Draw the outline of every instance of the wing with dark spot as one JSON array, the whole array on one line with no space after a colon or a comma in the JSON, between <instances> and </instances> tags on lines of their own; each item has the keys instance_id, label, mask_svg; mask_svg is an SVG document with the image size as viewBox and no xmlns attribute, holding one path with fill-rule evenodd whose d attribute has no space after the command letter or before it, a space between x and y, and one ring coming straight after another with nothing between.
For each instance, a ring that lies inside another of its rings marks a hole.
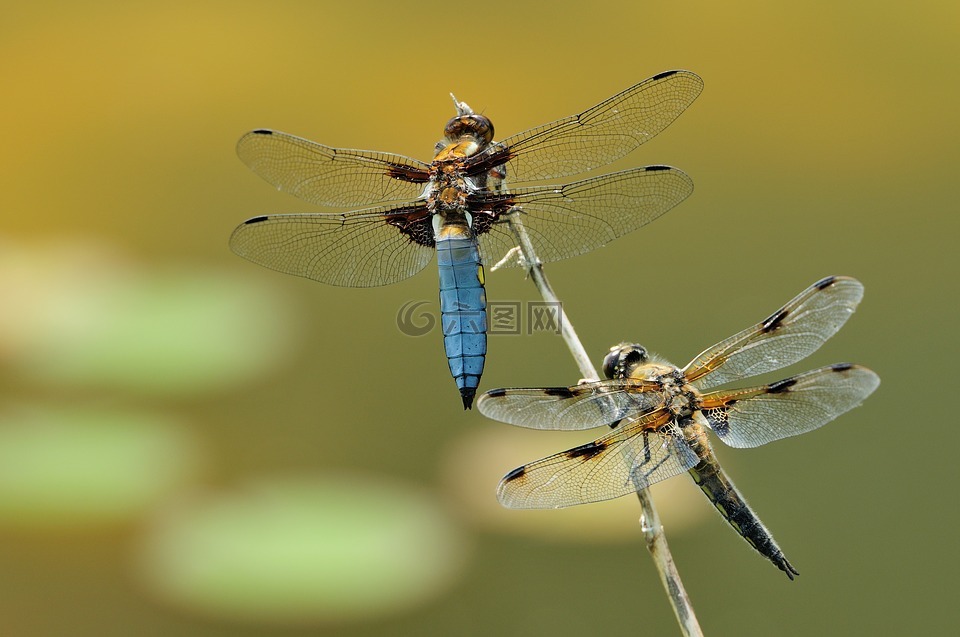
<instances>
[{"instance_id":1,"label":"wing with dark spot","mask_svg":"<svg viewBox=\"0 0 960 637\"><path fill-rule=\"evenodd\" d=\"M428 179L428 165L413 159L394 154L369 151L332 148L277 131L257 130L244 135L237 144L237 153L242 161L270 184L307 202L322 206L343 207L361 206L379 202L414 200L420 196Z\"/></svg>"},{"instance_id":2,"label":"wing with dark spot","mask_svg":"<svg viewBox=\"0 0 960 637\"><path fill-rule=\"evenodd\" d=\"M673 122L700 94L704 83L695 73L679 70L658 74L606 100L582 113L511 136L470 160L467 168L476 163L479 171L506 163L508 179L521 182L548 179L576 174L600 167L624 156L651 139Z\"/></svg>"},{"instance_id":3,"label":"wing with dark spot","mask_svg":"<svg viewBox=\"0 0 960 637\"><path fill-rule=\"evenodd\" d=\"M390 284L407 278L423 269L434 253L430 216L423 201L405 206L377 208L341 214L289 214L255 217L237 227L230 238L230 248L240 256L271 269L337 286L354 287L372 287Z\"/></svg>"},{"instance_id":4,"label":"wing with dark spot","mask_svg":"<svg viewBox=\"0 0 960 637\"><path fill-rule=\"evenodd\" d=\"M701 389L717 386L742 378L776 370L803 359L818 349L839 330L855 310L863 295L863 286L851 277L836 276L818 281L763 321L717 344L698 355L684 370L687 378Z\"/></svg>"},{"instance_id":5,"label":"wing with dark spot","mask_svg":"<svg viewBox=\"0 0 960 637\"><path fill-rule=\"evenodd\" d=\"M697 464L698 457L685 442L681 430L671 421L669 412L658 411L626 423L619 428L597 440L525 465L507 474L498 486L498 500L507 508L558 508L615 498L646 488L653 484L684 472Z\"/></svg>"},{"instance_id":6,"label":"wing with dark spot","mask_svg":"<svg viewBox=\"0 0 960 637\"><path fill-rule=\"evenodd\" d=\"M582 430L611 424L629 416L636 416L660 407L663 401L658 384L634 379L589 382L569 387L531 389L517 388L492 390L481 396L477 402L477 408L483 414L492 419L527 428L551 430Z\"/></svg>"},{"instance_id":7,"label":"wing with dark spot","mask_svg":"<svg viewBox=\"0 0 960 637\"><path fill-rule=\"evenodd\" d=\"M869 369L857 365L839 364L804 373L767 385L748 389L714 392L704 395L702 411L711 427L721 440L732 447L746 448L805 433L818 428L861 403L879 386L879 377Z\"/></svg>"},{"instance_id":8,"label":"wing with dark spot","mask_svg":"<svg viewBox=\"0 0 960 637\"><path fill-rule=\"evenodd\" d=\"M648 166L605 175L561 186L544 186L518 189L508 194L478 193L469 196L469 206L476 220L484 216L477 211L483 211L493 219L489 224L475 224L483 256L487 263L496 263L518 243L510 226L508 212L512 206L520 206L515 213L529 237L541 261L550 262L579 255L598 248L651 222L684 200L693 190L693 181L680 170L665 166ZM505 263L510 266L520 265L516 259Z\"/></svg>"},{"instance_id":9,"label":"wing with dark spot","mask_svg":"<svg viewBox=\"0 0 960 637\"><path fill-rule=\"evenodd\" d=\"M564 452L565 456L570 459L580 459L587 460L602 453L606 448L606 444L598 441L594 441L571 449Z\"/></svg>"}]
</instances>

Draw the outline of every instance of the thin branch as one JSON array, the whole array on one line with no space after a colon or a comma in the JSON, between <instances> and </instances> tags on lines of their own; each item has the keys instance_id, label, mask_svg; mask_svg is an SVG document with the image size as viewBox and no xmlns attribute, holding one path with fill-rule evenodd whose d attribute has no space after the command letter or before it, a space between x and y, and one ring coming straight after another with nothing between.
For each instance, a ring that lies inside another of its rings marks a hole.
<instances>
[{"instance_id":1,"label":"thin branch","mask_svg":"<svg viewBox=\"0 0 960 637\"><path fill-rule=\"evenodd\" d=\"M638 488L637 494L642 510L640 524L647 547L656 565L662 582L683 634L688 637L703 636L689 598L684 588L671 554L656 508L647 490ZM561 327L561 334L580 369L582 377L589 380L598 380L599 376L545 275L542 263L537 256L522 221L522 210L515 208L507 217L530 276L545 302L557 308L557 318Z\"/></svg>"}]
</instances>

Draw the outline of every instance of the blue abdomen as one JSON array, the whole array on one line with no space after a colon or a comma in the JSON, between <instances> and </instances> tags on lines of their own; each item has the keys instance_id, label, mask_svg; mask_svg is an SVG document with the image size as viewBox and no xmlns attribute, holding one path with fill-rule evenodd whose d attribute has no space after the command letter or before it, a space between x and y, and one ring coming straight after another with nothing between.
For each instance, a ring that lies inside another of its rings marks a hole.
<instances>
[{"instance_id":1,"label":"blue abdomen","mask_svg":"<svg viewBox=\"0 0 960 637\"><path fill-rule=\"evenodd\" d=\"M444 337L444 344L450 370L459 388L465 409L471 408L484 366L486 350L486 302L481 261L475 240L471 237L439 237L436 242L440 283L441 324Z\"/></svg>"}]
</instances>

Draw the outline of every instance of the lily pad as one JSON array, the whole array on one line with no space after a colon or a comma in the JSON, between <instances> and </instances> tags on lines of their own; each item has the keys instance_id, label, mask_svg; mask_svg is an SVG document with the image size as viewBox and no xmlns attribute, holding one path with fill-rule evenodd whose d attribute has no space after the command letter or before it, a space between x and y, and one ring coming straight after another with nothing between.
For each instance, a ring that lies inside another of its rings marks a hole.
<instances>
[{"instance_id":1,"label":"lily pad","mask_svg":"<svg viewBox=\"0 0 960 637\"><path fill-rule=\"evenodd\" d=\"M81 243L42 245L31 251L11 246L0 255L0 294L8 306L19 310L0 316L0 354L7 353L10 363L33 379L51 383L168 394L194 394L232 385L258 375L290 353L293 327L283 299L266 285L258 285L256 277L242 277L199 265L189 267L165 265L148 270L145 265L124 259L108 247Z\"/></svg>"},{"instance_id":2,"label":"lily pad","mask_svg":"<svg viewBox=\"0 0 960 637\"><path fill-rule=\"evenodd\" d=\"M0 525L23 528L94 526L122 522L138 516L192 480L196 474L199 458L196 442L177 421L152 414L111 410L80 409L23 408L0 415Z\"/></svg>"},{"instance_id":3,"label":"lily pad","mask_svg":"<svg viewBox=\"0 0 960 637\"><path fill-rule=\"evenodd\" d=\"M201 614L236 620L294 624L367 618L388 613L422 602L449 586L464 560L464 541L453 524L427 493L386 480L333 478L278 479L250 484L231 493L207 495L186 503L159 519L141 550L142 581L162 600Z\"/></svg>"}]
</instances>

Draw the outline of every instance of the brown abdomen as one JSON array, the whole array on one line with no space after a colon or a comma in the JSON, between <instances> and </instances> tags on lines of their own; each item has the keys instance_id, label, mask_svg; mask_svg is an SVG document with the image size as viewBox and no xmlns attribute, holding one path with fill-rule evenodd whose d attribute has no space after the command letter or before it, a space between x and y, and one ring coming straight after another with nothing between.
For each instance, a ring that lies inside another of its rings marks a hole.
<instances>
[{"instance_id":1,"label":"brown abdomen","mask_svg":"<svg viewBox=\"0 0 960 637\"><path fill-rule=\"evenodd\" d=\"M799 574L786 558L772 536L721 468L714 455L704 434L688 440L700 459L699 463L689 471L690 475L719 512L742 537L756 550L784 572L791 580Z\"/></svg>"}]
</instances>

